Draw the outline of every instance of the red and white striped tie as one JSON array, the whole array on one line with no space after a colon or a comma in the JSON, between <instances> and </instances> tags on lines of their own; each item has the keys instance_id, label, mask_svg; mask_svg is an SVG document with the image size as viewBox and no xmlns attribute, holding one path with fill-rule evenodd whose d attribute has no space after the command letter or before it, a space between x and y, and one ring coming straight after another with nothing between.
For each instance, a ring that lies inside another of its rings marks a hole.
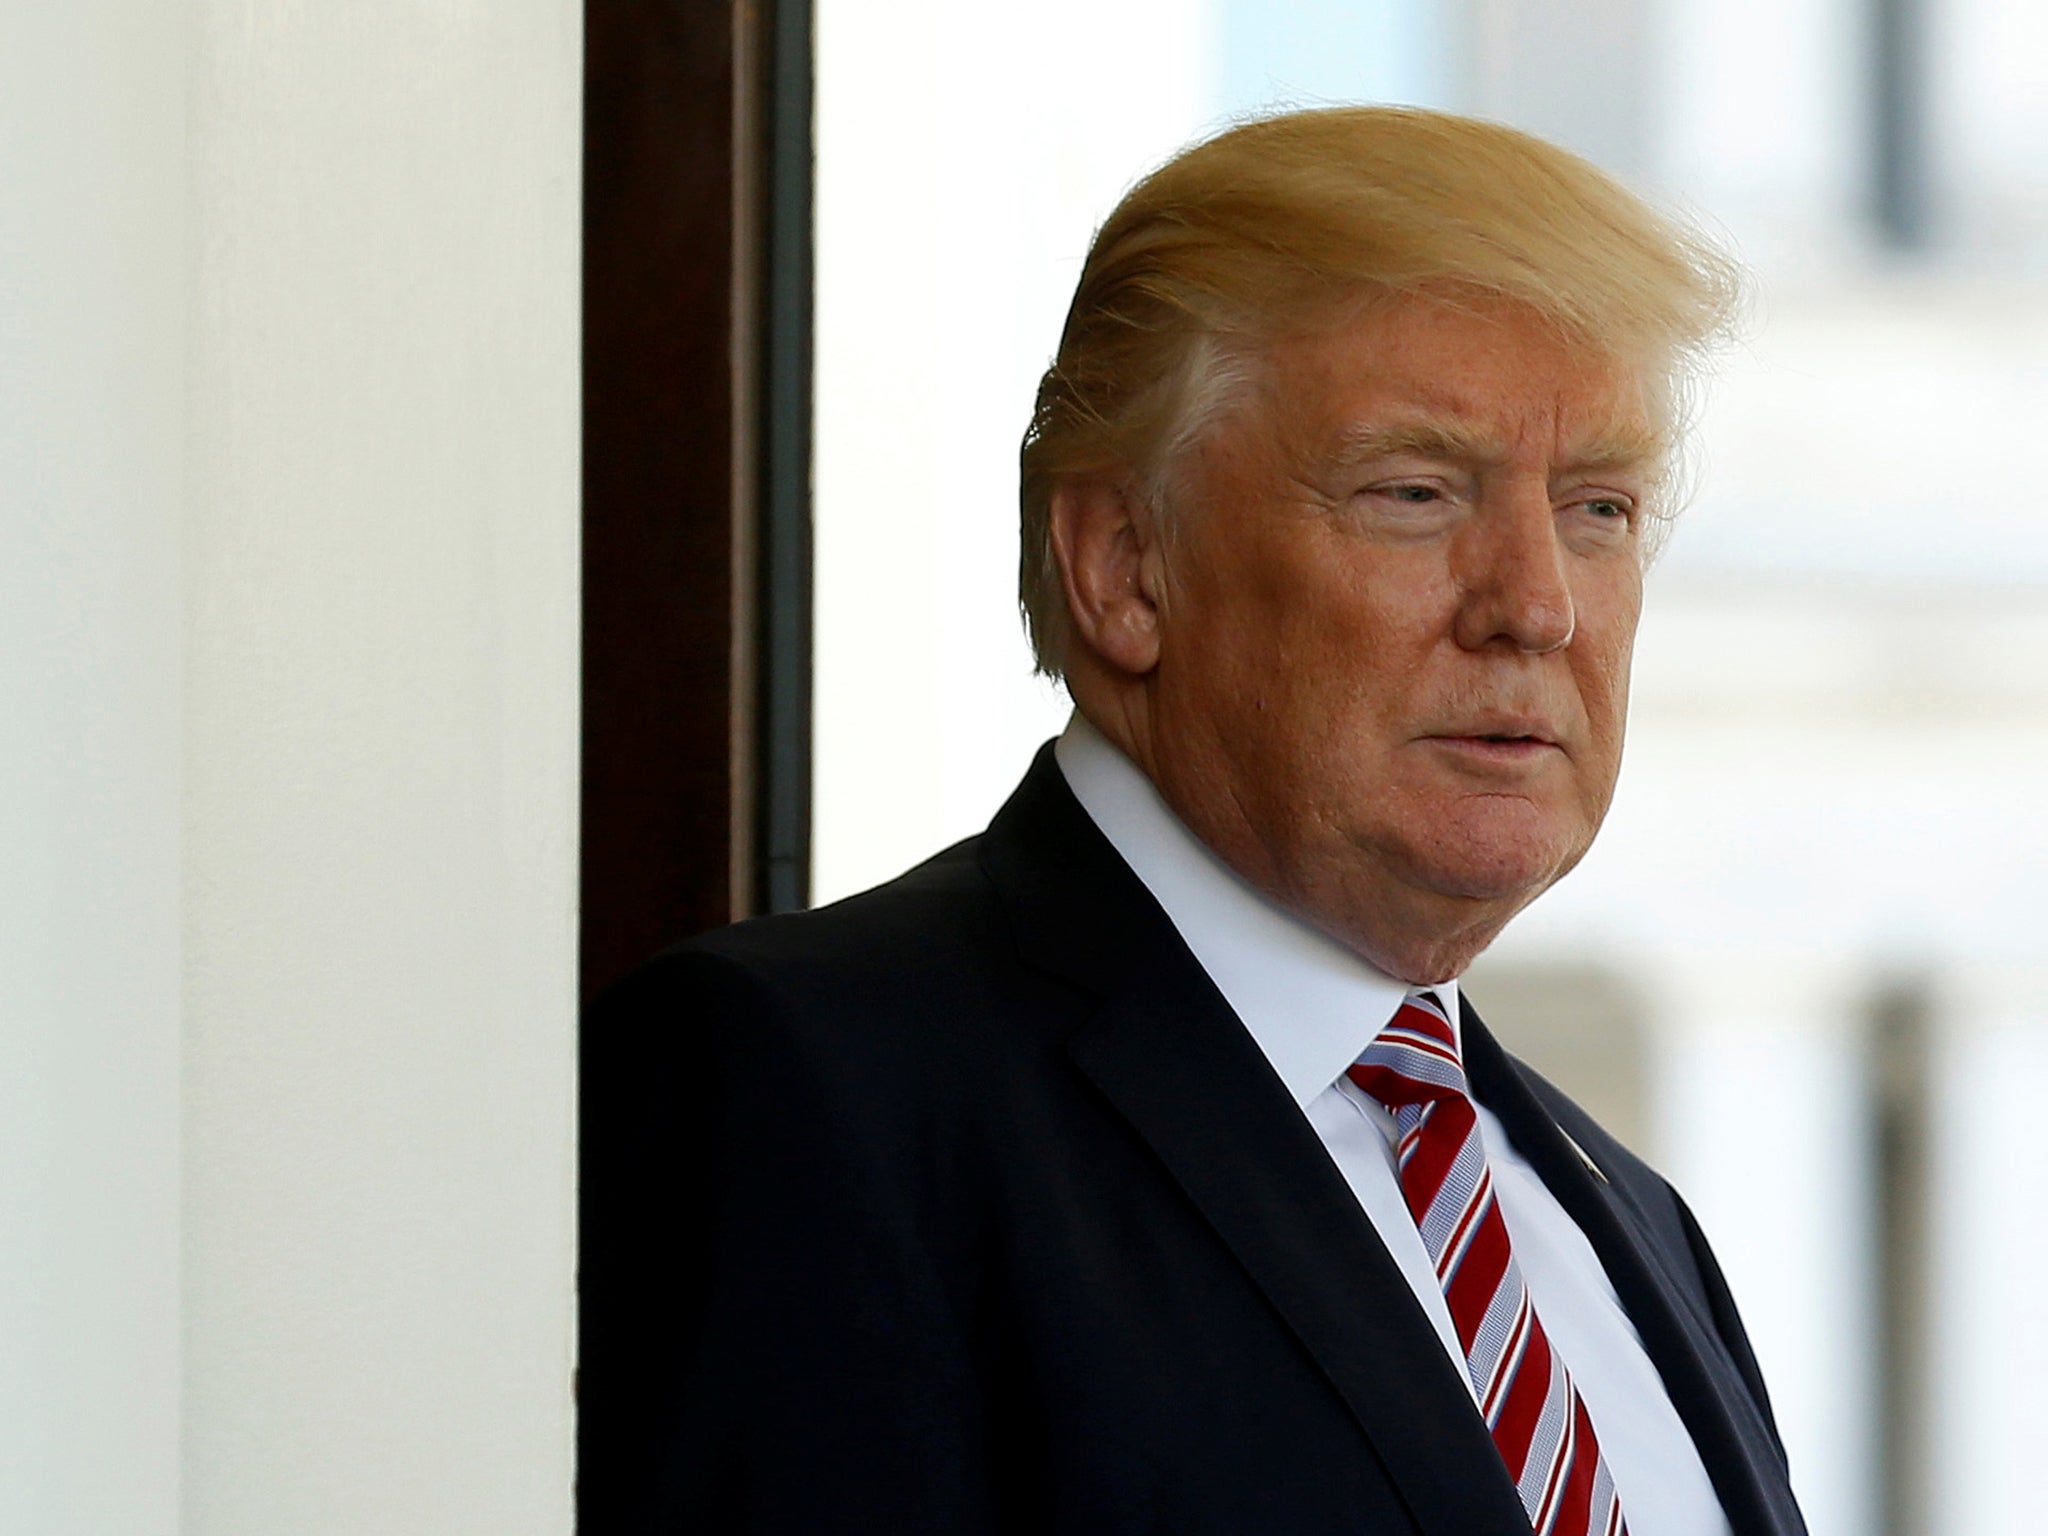
<instances>
[{"instance_id":1,"label":"red and white striped tie","mask_svg":"<svg viewBox=\"0 0 2048 1536\"><path fill-rule=\"evenodd\" d=\"M1564 1364L1551 1348L1510 1248L1453 1032L1434 994L1412 995L1348 1072L1351 1081L1393 1113L1399 1133L1400 1183L1442 1287L1484 1418L1538 1536L1620 1536L1626 1531L1616 1490L1598 1448L1593 1425Z\"/></svg>"}]
</instances>

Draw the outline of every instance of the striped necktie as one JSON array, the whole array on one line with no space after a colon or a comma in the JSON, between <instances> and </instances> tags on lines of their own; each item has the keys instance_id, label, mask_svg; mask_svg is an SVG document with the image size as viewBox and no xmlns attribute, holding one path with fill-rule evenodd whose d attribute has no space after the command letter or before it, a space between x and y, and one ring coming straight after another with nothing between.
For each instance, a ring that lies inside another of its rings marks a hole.
<instances>
[{"instance_id":1,"label":"striped necktie","mask_svg":"<svg viewBox=\"0 0 2048 1536\"><path fill-rule=\"evenodd\" d=\"M1537 1536L1621 1536L1627 1529L1588 1414L1562 1361L1551 1348L1516 1263L1495 1193L1453 1029L1433 993L1412 994L1347 1074L1358 1087L1391 1111L1396 1120L1401 1187L1442 1286L1480 1408Z\"/></svg>"}]
</instances>

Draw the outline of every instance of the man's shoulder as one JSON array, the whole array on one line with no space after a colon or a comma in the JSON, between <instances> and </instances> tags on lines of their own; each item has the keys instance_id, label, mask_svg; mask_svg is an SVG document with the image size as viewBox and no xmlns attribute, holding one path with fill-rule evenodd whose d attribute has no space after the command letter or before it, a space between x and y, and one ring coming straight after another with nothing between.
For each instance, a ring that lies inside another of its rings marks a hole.
<instances>
[{"instance_id":1,"label":"man's shoulder","mask_svg":"<svg viewBox=\"0 0 2048 1536\"><path fill-rule=\"evenodd\" d=\"M1164 918L1074 798L1047 745L984 833L955 844L882 885L814 910L755 918L696 936L666 951L627 980L623 990L643 997L685 990L701 999L707 989L816 1020L874 1013L878 1029L935 1014L952 1014L963 1024L990 1012L1005 1013L1013 1000L1063 1007L1075 997L1073 986L1099 985L1124 957L1143 948Z\"/></svg>"},{"instance_id":2,"label":"man's shoulder","mask_svg":"<svg viewBox=\"0 0 2048 1536\"><path fill-rule=\"evenodd\" d=\"M725 965L757 973L786 985L816 984L836 988L888 980L955 964L976 952L1008 947L1004 911L980 860L981 835L953 845L887 882L818 908L752 918L687 939L657 957L656 966Z\"/></svg>"},{"instance_id":3,"label":"man's shoulder","mask_svg":"<svg viewBox=\"0 0 2048 1536\"><path fill-rule=\"evenodd\" d=\"M695 936L664 951L611 988L593 1006L585 1028L586 1049L650 1049L654 1037L691 1040L699 1050L773 1053L788 1059L916 1054L929 1058L972 1049L972 1041L1058 1009L1063 994L1055 982L1023 964L1003 901L980 859L982 838L969 838L873 889L812 910L758 917Z\"/></svg>"}]
</instances>

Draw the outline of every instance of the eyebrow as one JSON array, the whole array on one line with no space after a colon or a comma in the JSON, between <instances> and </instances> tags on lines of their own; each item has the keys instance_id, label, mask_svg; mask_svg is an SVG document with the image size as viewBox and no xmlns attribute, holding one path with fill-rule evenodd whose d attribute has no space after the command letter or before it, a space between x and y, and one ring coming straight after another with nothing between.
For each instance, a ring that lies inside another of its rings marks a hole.
<instances>
[{"instance_id":1,"label":"eyebrow","mask_svg":"<svg viewBox=\"0 0 2048 1536\"><path fill-rule=\"evenodd\" d=\"M1386 457L1406 455L1482 464L1499 463L1509 456L1500 441L1476 433L1455 417L1420 416L1401 424L1360 424L1339 432L1331 446L1331 459L1334 464L1351 465ZM1565 467L1575 471L1594 471L1652 465L1665 457L1669 444L1656 432L1636 423L1617 423L1599 433L1582 450L1572 455Z\"/></svg>"}]
</instances>

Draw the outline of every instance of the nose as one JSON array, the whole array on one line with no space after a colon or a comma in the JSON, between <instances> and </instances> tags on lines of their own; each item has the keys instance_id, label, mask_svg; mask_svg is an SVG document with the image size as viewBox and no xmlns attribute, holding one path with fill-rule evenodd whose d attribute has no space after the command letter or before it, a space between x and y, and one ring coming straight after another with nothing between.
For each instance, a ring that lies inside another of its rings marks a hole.
<instances>
[{"instance_id":1,"label":"nose","mask_svg":"<svg viewBox=\"0 0 2048 1536\"><path fill-rule=\"evenodd\" d=\"M1454 557L1460 598L1454 637L1467 651L1505 645L1523 653L1541 654L1562 649L1573 639L1576 615L1557 523L1547 487L1530 486L1503 493L1464 527Z\"/></svg>"}]
</instances>

